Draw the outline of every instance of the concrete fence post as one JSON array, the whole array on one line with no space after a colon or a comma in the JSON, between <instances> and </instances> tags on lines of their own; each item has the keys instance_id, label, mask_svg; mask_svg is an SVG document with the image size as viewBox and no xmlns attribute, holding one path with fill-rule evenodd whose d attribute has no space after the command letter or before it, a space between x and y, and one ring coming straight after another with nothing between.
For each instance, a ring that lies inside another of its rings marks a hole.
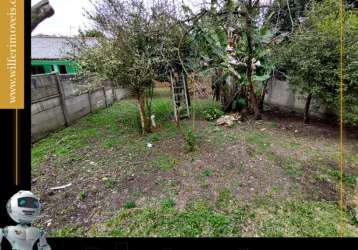
<instances>
[{"instance_id":1,"label":"concrete fence post","mask_svg":"<svg viewBox=\"0 0 358 250\"><path fill-rule=\"evenodd\" d=\"M112 81L111 83L112 91L113 100L113 104L115 101L119 101L117 99L116 90L114 85Z\"/></svg>"},{"instance_id":2,"label":"concrete fence post","mask_svg":"<svg viewBox=\"0 0 358 250\"><path fill-rule=\"evenodd\" d=\"M113 102L116 102L117 100L116 91L114 87L112 88Z\"/></svg>"},{"instance_id":3,"label":"concrete fence post","mask_svg":"<svg viewBox=\"0 0 358 250\"><path fill-rule=\"evenodd\" d=\"M65 121L65 126L68 126L70 123L70 121L66 104L65 100L65 96L64 92L63 87L61 84L61 82L58 74L57 73L55 74L57 89L59 94L61 107L64 115Z\"/></svg>"},{"instance_id":4,"label":"concrete fence post","mask_svg":"<svg viewBox=\"0 0 358 250\"><path fill-rule=\"evenodd\" d=\"M93 111L92 105L91 94L91 90L90 89L87 91L89 103L90 109L91 114Z\"/></svg>"},{"instance_id":5,"label":"concrete fence post","mask_svg":"<svg viewBox=\"0 0 358 250\"><path fill-rule=\"evenodd\" d=\"M103 91L105 104L105 107L108 107L108 104L107 101L108 103L106 93L105 86L102 87Z\"/></svg>"}]
</instances>

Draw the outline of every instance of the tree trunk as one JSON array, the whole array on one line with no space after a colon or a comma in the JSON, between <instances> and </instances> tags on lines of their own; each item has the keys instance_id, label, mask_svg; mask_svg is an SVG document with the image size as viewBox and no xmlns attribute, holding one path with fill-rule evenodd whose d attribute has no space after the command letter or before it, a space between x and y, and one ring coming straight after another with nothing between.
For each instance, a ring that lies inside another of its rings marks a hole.
<instances>
[{"instance_id":1,"label":"tree trunk","mask_svg":"<svg viewBox=\"0 0 358 250\"><path fill-rule=\"evenodd\" d=\"M37 26L39 24L45 19L52 16L54 14L54 10L51 6L48 0L43 0L31 7L31 31L33 31Z\"/></svg>"},{"instance_id":2,"label":"tree trunk","mask_svg":"<svg viewBox=\"0 0 358 250\"><path fill-rule=\"evenodd\" d=\"M260 120L262 118L260 110L258 106L257 100L255 95L253 83L252 78L252 61L253 53L252 36L251 31L252 22L250 18L250 15L246 15L246 23L247 43L248 57L246 62L247 66L247 72L246 72L248 83L249 96L250 102L254 112L256 120ZM247 14L249 14L250 13L252 8L252 4L251 0L249 0L249 9Z\"/></svg>"},{"instance_id":3,"label":"tree trunk","mask_svg":"<svg viewBox=\"0 0 358 250\"><path fill-rule=\"evenodd\" d=\"M310 122L309 110L311 101L312 95L313 94L309 93L306 100L304 111L304 122L305 124L309 124Z\"/></svg>"},{"instance_id":4,"label":"tree trunk","mask_svg":"<svg viewBox=\"0 0 358 250\"><path fill-rule=\"evenodd\" d=\"M144 93L140 93L137 98L138 102L140 118L141 122L142 132L143 134L151 132L151 128L150 119L148 119L145 109L145 97Z\"/></svg>"}]
</instances>

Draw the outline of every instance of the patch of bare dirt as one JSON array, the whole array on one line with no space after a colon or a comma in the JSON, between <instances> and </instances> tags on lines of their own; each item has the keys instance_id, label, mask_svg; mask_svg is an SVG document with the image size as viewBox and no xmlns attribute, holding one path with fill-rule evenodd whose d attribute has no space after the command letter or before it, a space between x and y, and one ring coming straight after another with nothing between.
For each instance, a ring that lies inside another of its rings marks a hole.
<instances>
[{"instance_id":1,"label":"patch of bare dirt","mask_svg":"<svg viewBox=\"0 0 358 250\"><path fill-rule=\"evenodd\" d=\"M194 161L185 161L176 167L184 173L178 178L180 181L180 190L177 199L177 208L184 208L188 202L200 199L209 200L216 202L221 191L228 190L236 196L242 203L248 202L258 195L263 196L270 195L270 199L276 199L284 197L288 195L290 185L282 169L276 166L262 158L253 158L248 154L246 145L241 141L233 145L223 146L216 150L210 150L205 152L201 152L199 157ZM212 172L211 176L203 176L203 172L209 168ZM276 194L272 190L280 190Z\"/></svg>"}]
</instances>

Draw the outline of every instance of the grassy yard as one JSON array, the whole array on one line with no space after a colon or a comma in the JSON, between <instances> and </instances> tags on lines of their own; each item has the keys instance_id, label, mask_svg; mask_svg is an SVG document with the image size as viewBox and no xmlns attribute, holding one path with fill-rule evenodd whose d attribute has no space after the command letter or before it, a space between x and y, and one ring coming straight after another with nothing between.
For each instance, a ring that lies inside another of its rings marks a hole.
<instances>
[{"instance_id":1,"label":"grassy yard","mask_svg":"<svg viewBox=\"0 0 358 250\"><path fill-rule=\"evenodd\" d=\"M155 132L145 136L140 135L140 124L135 100L128 99L83 118L72 126L55 133L32 146L32 185L34 193L39 194L44 206L44 214L37 224L50 232L52 236L201 236L338 236L339 224L339 201L338 137L337 128L318 122L305 127L299 118L272 112L265 113L263 121L248 120L229 128L215 126L215 123L204 119L205 110L221 109L218 103L206 99L194 100L195 124L190 120L183 121L179 130L172 121L172 109L170 96L164 90L156 93L153 103L153 112L159 125ZM358 138L353 134L346 133L346 161L344 181L347 205L351 199L358 174ZM345 215L345 236L358 236L358 226L348 205ZM70 187L57 191L49 191L50 187L62 185L72 183ZM153 148L147 147L147 143L153 143Z\"/></svg>"}]
</instances>

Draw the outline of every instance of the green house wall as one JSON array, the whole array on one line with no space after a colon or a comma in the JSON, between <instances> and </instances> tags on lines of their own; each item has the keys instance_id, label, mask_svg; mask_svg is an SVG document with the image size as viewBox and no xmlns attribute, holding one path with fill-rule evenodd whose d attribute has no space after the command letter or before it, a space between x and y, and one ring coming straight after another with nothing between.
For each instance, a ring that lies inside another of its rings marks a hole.
<instances>
[{"instance_id":1,"label":"green house wall","mask_svg":"<svg viewBox=\"0 0 358 250\"><path fill-rule=\"evenodd\" d=\"M71 74L76 73L76 71L75 62L71 60L32 60L31 63L32 66L36 66L41 65L44 67L45 73L49 73L53 72L52 69L51 65L53 65L54 69L54 72L60 72L59 67L61 65L65 65L67 73L67 74Z\"/></svg>"}]
</instances>

